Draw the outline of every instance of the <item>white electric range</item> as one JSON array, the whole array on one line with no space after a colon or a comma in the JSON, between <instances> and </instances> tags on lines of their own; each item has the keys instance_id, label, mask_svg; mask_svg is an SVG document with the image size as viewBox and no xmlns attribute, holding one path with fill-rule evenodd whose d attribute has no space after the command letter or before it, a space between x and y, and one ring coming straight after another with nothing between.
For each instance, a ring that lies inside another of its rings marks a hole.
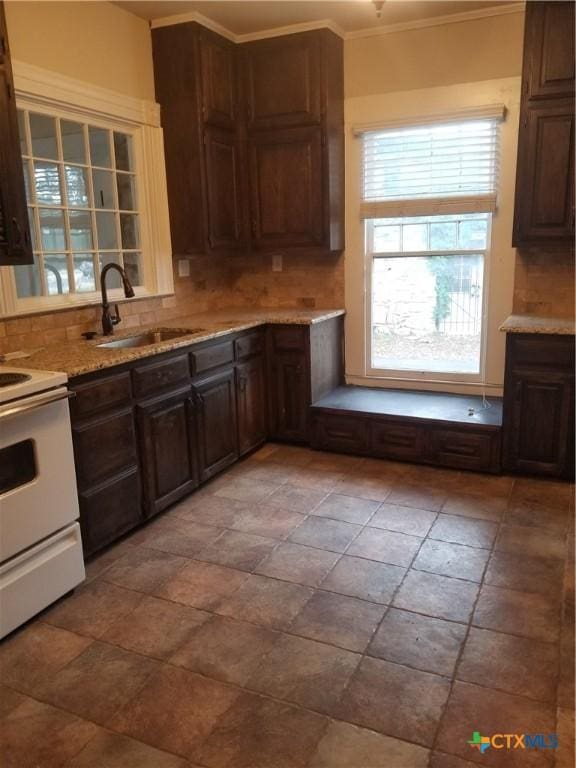
<instances>
[{"instance_id":1,"label":"white electric range","mask_svg":"<svg viewBox=\"0 0 576 768\"><path fill-rule=\"evenodd\" d=\"M73 454L66 374L61 373L27 370L0 365L0 639L80 583L85 577L80 530L78 522L79 513Z\"/></svg>"}]
</instances>

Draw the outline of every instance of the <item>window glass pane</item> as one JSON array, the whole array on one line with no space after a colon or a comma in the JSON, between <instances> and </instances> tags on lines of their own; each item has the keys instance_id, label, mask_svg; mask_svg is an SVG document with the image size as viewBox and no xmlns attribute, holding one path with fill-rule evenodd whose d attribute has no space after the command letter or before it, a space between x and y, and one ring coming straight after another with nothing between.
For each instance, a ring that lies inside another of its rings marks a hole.
<instances>
[{"instance_id":1,"label":"window glass pane","mask_svg":"<svg viewBox=\"0 0 576 768\"><path fill-rule=\"evenodd\" d=\"M387 259L381 258L374 259L372 307L372 365L376 368L399 370L474 374L480 371L480 356L483 278L483 255L469 254L461 256L429 256Z\"/></svg>"},{"instance_id":2,"label":"window glass pane","mask_svg":"<svg viewBox=\"0 0 576 768\"><path fill-rule=\"evenodd\" d=\"M26 126L25 128L26 118L25 111L19 110L17 111L18 119L18 126L20 142L20 150L22 155L28 155L29 153L27 149Z\"/></svg>"},{"instance_id":3,"label":"window glass pane","mask_svg":"<svg viewBox=\"0 0 576 768\"><path fill-rule=\"evenodd\" d=\"M92 225L91 213L82 211L70 211L68 215L69 219L71 246L71 250L75 251L89 249L93 248Z\"/></svg>"},{"instance_id":4,"label":"window glass pane","mask_svg":"<svg viewBox=\"0 0 576 768\"><path fill-rule=\"evenodd\" d=\"M134 249L139 247L138 224L136 215L126 214L120 214L120 222L122 242L122 247L128 249Z\"/></svg>"},{"instance_id":5,"label":"window glass pane","mask_svg":"<svg viewBox=\"0 0 576 768\"><path fill-rule=\"evenodd\" d=\"M38 161L34 161L34 173L36 197L38 203L45 205L62 205L62 200L60 185L59 166L55 164Z\"/></svg>"},{"instance_id":6,"label":"window glass pane","mask_svg":"<svg viewBox=\"0 0 576 768\"><path fill-rule=\"evenodd\" d=\"M65 294L69 293L69 282L67 258L65 254L52 254L45 257L44 262L48 292L48 295L52 295Z\"/></svg>"},{"instance_id":7,"label":"window glass pane","mask_svg":"<svg viewBox=\"0 0 576 768\"><path fill-rule=\"evenodd\" d=\"M120 253L108 253L106 254L100 254L99 258L100 268L100 272L106 264L113 263L121 265ZM106 274L106 286L109 288L121 288L122 286L120 276L116 270L112 270Z\"/></svg>"},{"instance_id":8,"label":"window glass pane","mask_svg":"<svg viewBox=\"0 0 576 768\"><path fill-rule=\"evenodd\" d=\"M374 225L374 252L399 252L401 249L401 239L400 235L401 229L399 225L387 225L383 226L379 225Z\"/></svg>"},{"instance_id":9,"label":"window glass pane","mask_svg":"<svg viewBox=\"0 0 576 768\"><path fill-rule=\"evenodd\" d=\"M99 248L103 250L112 250L118 248L118 242L116 226L116 215L112 213L98 211L96 214L98 241Z\"/></svg>"},{"instance_id":10,"label":"window glass pane","mask_svg":"<svg viewBox=\"0 0 576 768\"><path fill-rule=\"evenodd\" d=\"M32 247L35 251L39 246L37 236L35 219L34 214L34 209L30 207L28 209L28 218L31 236Z\"/></svg>"},{"instance_id":11,"label":"window glass pane","mask_svg":"<svg viewBox=\"0 0 576 768\"><path fill-rule=\"evenodd\" d=\"M138 286L143 284L143 279L141 271L141 254L132 252L130 253L124 253L123 258L124 268L128 278L133 286Z\"/></svg>"},{"instance_id":12,"label":"window glass pane","mask_svg":"<svg viewBox=\"0 0 576 768\"><path fill-rule=\"evenodd\" d=\"M100 170L93 170L93 187L95 206L96 208L109 209L115 208L114 191L114 175L112 172Z\"/></svg>"},{"instance_id":13,"label":"window glass pane","mask_svg":"<svg viewBox=\"0 0 576 768\"><path fill-rule=\"evenodd\" d=\"M91 162L93 166L111 167L110 135L108 130L89 126L89 135Z\"/></svg>"},{"instance_id":14,"label":"window glass pane","mask_svg":"<svg viewBox=\"0 0 576 768\"><path fill-rule=\"evenodd\" d=\"M79 292L94 291L96 288L95 283L94 260L94 255L89 253L84 254L74 254L74 270L75 290Z\"/></svg>"},{"instance_id":15,"label":"window glass pane","mask_svg":"<svg viewBox=\"0 0 576 768\"><path fill-rule=\"evenodd\" d=\"M64 160L71 163L75 163L86 164L86 154L83 127L82 124L70 121L62 120L60 125L61 129L63 156Z\"/></svg>"},{"instance_id":16,"label":"window glass pane","mask_svg":"<svg viewBox=\"0 0 576 768\"><path fill-rule=\"evenodd\" d=\"M430 225L430 250L437 250L456 249L458 246L457 221L439 221Z\"/></svg>"},{"instance_id":17,"label":"window glass pane","mask_svg":"<svg viewBox=\"0 0 576 768\"><path fill-rule=\"evenodd\" d=\"M25 189L25 193L27 202L31 203L33 202L32 197L30 183L29 167L29 163L26 159L23 162L23 169Z\"/></svg>"},{"instance_id":18,"label":"window glass pane","mask_svg":"<svg viewBox=\"0 0 576 768\"><path fill-rule=\"evenodd\" d=\"M412 251L423 251L428 250L428 229L426 224L412 224L403 226L403 251L409 252Z\"/></svg>"},{"instance_id":19,"label":"window glass pane","mask_svg":"<svg viewBox=\"0 0 576 768\"><path fill-rule=\"evenodd\" d=\"M134 169L132 157L132 140L131 136L122 133L114 132L114 143L116 167L118 170L133 171Z\"/></svg>"},{"instance_id":20,"label":"window glass pane","mask_svg":"<svg viewBox=\"0 0 576 768\"><path fill-rule=\"evenodd\" d=\"M87 169L79 166L65 165L64 170L66 183L67 205L75 207L89 207L89 196L88 173Z\"/></svg>"},{"instance_id":21,"label":"window glass pane","mask_svg":"<svg viewBox=\"0 0 576 768\"><path fill-rule=\"evenodd\" d=\"M29 118L32 143L32 152L35 157L58 160L58 153L56 137L56 123L55 118L49 116L32 113L30 113Z\"/></svg>"},{"instance_id":22,"label":"window glass pane","mask_svg":"<svg viewBox=\"0 0 576 768\"><path fill-rule=\"evenodd\" d=\"M136 206L135 185L135 177L131 175L121 173L117 173L118 205L120 210L135 210Z\"/></svg>"},{"instance_id":23,"label":"window glass pane","mask_svg":"<svg viewBox=\"0 0 576 768\"><path fill-rule=\"evenodd\" d=\"M28 298L42 295L42 290L38 262L38 255L34 254L34 264L25 266L17 266L13 267L16 286L16 290L18 298Z\"/></svg>"},{"instance_id":24,"label":"window glass pane","mask_svg":"<svg viewBox=\"0 0 576 768\"><path fill-rule=\"evenodd\" d=\"M64 221L63 211L60 209L39 209L41 237L41 242L43 250L61 250L66 248Z\"/></svg>"},{"instance_id":25,"label":"window glass pane","mask_svg":"<svg viewBox=\"0 0 576 768\"><path fill-rule=\"evenodd\" d=\"M482 218L470 218L469 220L461 221L459 227L459 249L485 249L487 246L488 222L487 215Z\"/></svg>"}]
</instances>

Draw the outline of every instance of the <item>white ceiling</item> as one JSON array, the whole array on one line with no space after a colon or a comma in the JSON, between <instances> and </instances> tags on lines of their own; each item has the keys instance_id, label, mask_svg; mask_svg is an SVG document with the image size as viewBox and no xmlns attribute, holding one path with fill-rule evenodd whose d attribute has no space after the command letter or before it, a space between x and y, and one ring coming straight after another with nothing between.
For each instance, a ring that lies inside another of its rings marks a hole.
<instances>
[{"instance_id":1,"label":"white ceiling","mask_svg":"<svg viewBox=\"0 0 576 768\"><path fill-rule=\"evenodd\" d=\"M122 0L114 3L143 19L154 20L177 15L198 13L228 30L235 35L248 35L296 24L305 24L328 20L335 24L346 33L385 26L423 22L437 17L487 9L510 4L514 0L386 0L379 20L372 0L248 0L214 0L199 2L184 0Z\"/></svg>"}]
</instances>

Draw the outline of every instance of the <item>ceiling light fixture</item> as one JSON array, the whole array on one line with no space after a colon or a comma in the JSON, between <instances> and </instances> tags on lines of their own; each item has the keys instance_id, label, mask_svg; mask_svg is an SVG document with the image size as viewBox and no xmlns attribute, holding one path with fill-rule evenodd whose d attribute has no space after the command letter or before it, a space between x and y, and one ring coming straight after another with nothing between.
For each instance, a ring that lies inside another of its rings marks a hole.
<instances>
[{"instance_id":1,"label":"ceiling light fixture","mask_svg":"<svg viewBox=\"0 0 576 768\"><path fill-rule=\"evenodd\" d=\"M375 5L376 15L379 20L380 19L382 15L382 11L385 0L372 0L374 7Z\"/></svg>"}]
</instances>

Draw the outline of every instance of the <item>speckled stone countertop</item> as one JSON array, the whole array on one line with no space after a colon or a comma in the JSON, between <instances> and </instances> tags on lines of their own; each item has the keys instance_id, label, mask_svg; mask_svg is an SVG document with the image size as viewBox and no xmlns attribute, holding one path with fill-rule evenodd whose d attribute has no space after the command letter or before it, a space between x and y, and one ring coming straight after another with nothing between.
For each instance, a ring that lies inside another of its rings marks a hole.
<instances>
[{"instance_id":1,"label":"speckled stone countertop","mask_svg":"<svg viewBox=\"0 0 576 768\"><path fill-rule=\"evenodd\" d=\"M509 333L527 333L557 335L574 335L576 332L576 328L574 320L569 318L558 318L528 315L512 315L501 325L500 330Z\"/></svg>"},{"instance_id":2,"label":"speckled stone countertop","mask_svg":"<svg viewBox=\"0 0 576 768\"><path fill-rule=\"evenodd\" d=\"M248 311L231 309L185 316L169 321L123 330L120 325L113 336L101 337L90 341L80 340L45 346L32 352L30 356L6 361L9 365L24 368L65 372L72 377L111 367L213 339L232 333L268 324L312 325L344 314L344 309L326 310L276 310L256 309ZM183 335L177 338L139 347L121 348L99 348L98 344L160 328L183 330Z\"/></svg>"}]
</instances>

